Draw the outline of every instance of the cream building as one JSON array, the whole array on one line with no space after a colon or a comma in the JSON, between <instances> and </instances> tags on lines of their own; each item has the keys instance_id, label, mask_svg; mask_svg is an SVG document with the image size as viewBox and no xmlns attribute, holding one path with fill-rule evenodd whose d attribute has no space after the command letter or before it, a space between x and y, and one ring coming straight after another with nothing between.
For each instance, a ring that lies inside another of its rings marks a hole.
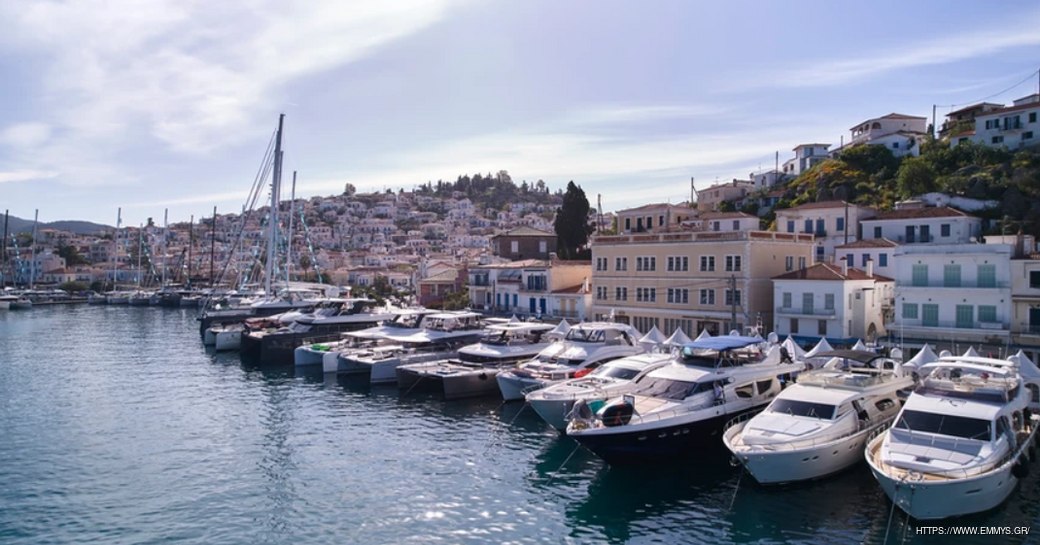
<instances>
[{"instance_id":1,"label":"cream building","mask_svg":"<svg viewBox=\"0 0 1040 545\"><path fill-rule=\"evenodd\" d=\"M655 326L667 333L679 328L692 337L704 329L714 334L761 324L763 333L770 331L773 324L773 289L771 277L811 264L813 235L752 231L711 232L713 231L654 234L603 236L594 237L592 247L592 317L600 320L613 314L616 320L630 324L644 332Z\"/></svg>"}]
</instances>

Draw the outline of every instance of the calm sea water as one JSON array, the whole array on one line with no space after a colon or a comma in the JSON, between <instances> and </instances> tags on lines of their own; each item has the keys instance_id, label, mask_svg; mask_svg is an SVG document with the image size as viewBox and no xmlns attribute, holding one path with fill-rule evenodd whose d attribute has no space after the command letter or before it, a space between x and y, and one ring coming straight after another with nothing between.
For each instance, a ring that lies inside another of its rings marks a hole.
<instances>
[{"instance_id":1,"label":"calm sea water","mask_svg":"<svg viewBox=\"0 0 1040 545\"><path fill-rule=\"evenodd\" d=\"M193 312L145 307L38 307L28 312L0 312L0 544L183 544L622 543L883 543L887 533L889 543L1040 543L1040 466L1002 508L955 524L1030 527L1037 535L1027 538L986 536L968 540L920 536L898 511L892 517L889 503L864 466L824 482L778 489L761 488L729 466L722 452L694 453L685 464L613 469L544 425L530 409L493 400L445 402L432 397L400 397L395 388L379 388L322 375L297 375L291 366L259 369L241 364L236 354L209 354L200 344Z\"/></svg>"}]
</instances>

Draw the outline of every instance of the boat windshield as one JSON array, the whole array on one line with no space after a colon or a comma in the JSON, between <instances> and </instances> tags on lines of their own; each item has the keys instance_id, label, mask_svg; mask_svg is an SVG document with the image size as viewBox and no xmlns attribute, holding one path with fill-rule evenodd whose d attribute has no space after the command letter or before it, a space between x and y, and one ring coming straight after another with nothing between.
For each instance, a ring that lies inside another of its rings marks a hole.
<instances>
[{"instance_id":1,"label":"boat windshield","mask_svg":"<svg viewBox=\"0 0 1040 545\"><path fill-rule=\"evenodd\" d=\"M387 326L401 328L418 328L421 320L423 316L420 314L401 314L386 324Z\"/></svg>"},{"instance_id":2,"label":"boat windshield","mask_svg":"<svg viewBox=\"0 0 1040 545\"><path fill-rule=\"evenodd\" d=\"M798 400L786 399L775 399L770 408L770 412L776 413L787 414L795 416L815 418L826 420L832 420L837 407L833 405Z\"/></svg>"},{"instance_id":3,"label":"boat windshield","mask_svg":"<svg viewBox=\"0 0 1040 545\"><path fill-rule=\"evenodd\" d=\"M904 410L894 428L904 429L913 432L924 432L961 438L988 441L991 436L992 421L982 419L933 413L913 410Z\"/></svg>"},{"instance_id":4,"label":"boat windshield","mask_svg":"<svg viewBox=\"0 0 1040 545\"><path fill-rule=\"evenodd\" d=\"M576 327L569 330L564 338L569 341L592 343L603 343L605 338L603 330L579 328Z\"/></svg>"},{"instance_id":5,"label":"boat windshield","mask_svg":"<svg viewBox=\"0 0 1040 545\"><path fill-rule=\"evenodd\" d=\"M505 331L487 331L480 341L485 344L496 345L504 345L508 343L510 339L509 334Z\"/></svg>"},{"instance_id":6,"label":"boat windshield","mask_svg":"<svg viewBox=\"0 0 1040 545\"><path fill-rule=\"evenodd\" d=\"M604 378L615 378L623 380L629 380L636 376L640 371L618 366L604 365L594 371L589 375Z\"/></svg>"},{"instance_id":7,"label":"boat windshield","mask_svg":"<svg viewBox=\"0 0 1040 545\"><path fill-rule=\"evenodd\" d=\"M715 368L718 363L718 352L693 349L687 346L682 348L682 363L686 365L705 368Z\"/></svg>"},{"instance_id":8,"label":"boat windshield","mask_svg":"<svg viewBox=\"0 0 1040 545\"><path fill-rule=\"evenodd\" d=\"M638 381L639 386L638 393L641 395L668 399L672 400L681 401L690 396L701 391L708 390L712 388L710 384L681 381L677 380L655 377L650 377L649 375Z\"/></svg>"}]
</instances>

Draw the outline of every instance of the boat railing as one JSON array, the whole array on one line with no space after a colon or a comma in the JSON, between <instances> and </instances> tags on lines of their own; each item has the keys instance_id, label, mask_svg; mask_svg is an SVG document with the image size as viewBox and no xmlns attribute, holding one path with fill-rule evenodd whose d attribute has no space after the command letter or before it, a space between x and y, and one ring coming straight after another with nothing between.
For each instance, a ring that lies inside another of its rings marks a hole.
<instances>
[{"instance_id":1,"label":"boat railing","mask_svg":"<svg viewBox=\"0 0 1040 545\"><path fill-rule=\"evenodd\" d=\"M893 416L878 422L871 423L865 426L860 426L836 436L816 437L809 439L784 443L766 444L748 444L741 442L742 446L753 452L763 452L795 451L810 448L815 448L847 439L866 432L866 442L868 443L875 437L885 432L889 427L895 416ZM724 434L731 434L731 428L727 427ZM745 422L733 422L733 426Z\"/></svg>"},{"instance_id":2,"label":"boat railing","mask_svg":"<svg viewBox=\"0 0 1040 545\"><path fill-rule=\"evenodd\" d=\"M637 412L633 415L630 424L656 422L712 408L718 406L711 402L707 402L696 406L681 404L667 409L646 414L641 414Z\"/></svg>"},{"instance_id":3,"label":"boat railing","mask_svg":"<svg viewBox=\"0 0 1040 545\"><path fill-rule=\"evenodd\" d=\"M861 374L844 371L837 371L825 369L801 373L798 377L798 383L811 386L861 389L891 381L894 375L869 374L865 373Z\"/></svg>"}]
</instances>

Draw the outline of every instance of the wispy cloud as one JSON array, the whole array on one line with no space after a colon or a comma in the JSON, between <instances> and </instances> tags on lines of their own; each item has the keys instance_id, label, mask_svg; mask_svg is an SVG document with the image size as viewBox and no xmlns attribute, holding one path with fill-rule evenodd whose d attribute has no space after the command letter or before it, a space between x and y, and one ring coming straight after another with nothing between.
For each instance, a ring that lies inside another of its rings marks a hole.
<instances>
[{"instance_id":1,"label":"wispy cloud","mask_svg":"<svg viewBox=\"0 0 1040 545\"><path fill-rule=\"evenodd\" d=\"M56 177L59 173L52 171L28 170L16 170L14 171L0 171L0 183L27 182L49 179Z\"/></svg>"},{"instance_id":2,"label":"wispy cloud","mask_svg":"<svg viewBox=\"0 0 1040 545\"><path fill-rule=\"evenodd\" d=\"M270 114L287 101L284 88L295 80L361 59L376 49L439 21L454 0L410 0L345 6L338 2L296 2L293 6L271 0L245 4L163 0L151 2L123 1L99 3L73 0L66 2L11 2L0 5L0 16L6 23L0 49L29 51L41 61L42 94L47 101L49 118L35 124L10 127L0 137L3 142L33 149L18 158L36 168L76 173L67 183L110 183L128 175L113 166L119 153L145 143L181 154L213 154L262 132ZM75 149L92 149L90 154L75 154Z\"/></svg>"},{"instance_id":3,"label":"wispy cloud","mask_svg":"<svg viewBox=\"0 0 1040 545\"><path fill-rule=\"evenodd\" d=\"M951 32L941 38L902 44L897 48L887 48L874 55L856 58L809 62L807 67L793 70L785 69L761 80L773 85L792 87L810 87L838 85L862 80L886 72L923 66L938 65L993 55L1010 49L1040 45L1040 33L1036 30L1040 22L1040 14L1034 12L1009 22L999 28L985 29L972 32Z\"/></svg>"}]
</instances>

